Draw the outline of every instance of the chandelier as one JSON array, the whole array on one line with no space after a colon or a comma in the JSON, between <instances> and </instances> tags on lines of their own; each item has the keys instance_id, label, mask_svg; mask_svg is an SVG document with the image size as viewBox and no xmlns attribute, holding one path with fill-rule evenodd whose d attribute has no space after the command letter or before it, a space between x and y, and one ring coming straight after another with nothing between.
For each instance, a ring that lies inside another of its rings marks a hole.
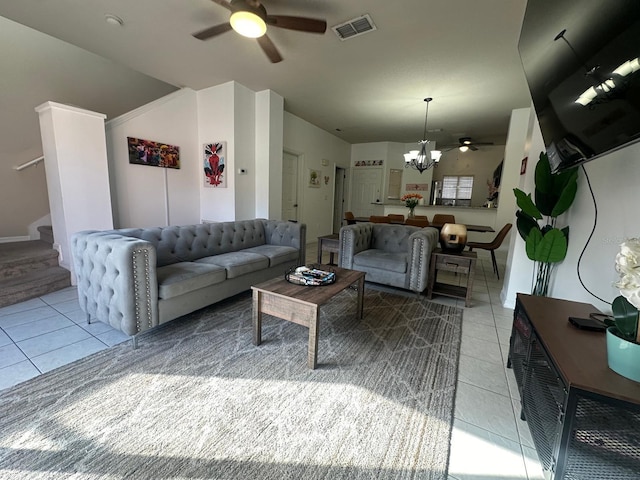
<instances>
[{"instance_id":1,"label":"chandelier","mask_svg":"<svg viewBox=\"0 0 640 480\"><path fill-rule=\"evenodd\" d=\"M429 97L424 99L427 104L426 109L423 138L422 140L417 143L421 146L419 150L412 150L408 153L404 154L405 162L405 168L411 167L417 170L421 173L434 166L439 162L442 152L438 150L429 150L430 141L426 139L427 129L427 124L429 104L433 99Z\"/></svg>"}]
</instances>

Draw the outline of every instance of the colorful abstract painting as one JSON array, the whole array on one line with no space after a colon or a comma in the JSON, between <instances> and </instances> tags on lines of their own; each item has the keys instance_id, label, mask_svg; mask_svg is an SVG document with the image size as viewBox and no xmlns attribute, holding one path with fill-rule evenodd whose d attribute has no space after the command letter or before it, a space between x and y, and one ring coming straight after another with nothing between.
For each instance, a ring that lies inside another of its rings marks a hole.
<instances>
[{"instance_id":1,"label":"colorful abstract painting","mask_svg":"<svg viewBox=\"0 0 640 480\"><path fill-rule=\"evenodd\" d=\"M204 165L204 184L206 187L217 188L226 188L227 184L226 179L225 167L226 149L226 142L217 142L204 144L203 151Z\"/></svg>"},{"instance_id":2,"label":"colorful abstract painting","mask_svg":"<svg viewBox=\"0 0 640 480\"><path fill-rule=\"evenodd\" d=\"M153 166L167 168L180 169L180 164L179 147L153 141L127 137L128 145L129 164L135 164Z\"/></svg>"}]
</instances>

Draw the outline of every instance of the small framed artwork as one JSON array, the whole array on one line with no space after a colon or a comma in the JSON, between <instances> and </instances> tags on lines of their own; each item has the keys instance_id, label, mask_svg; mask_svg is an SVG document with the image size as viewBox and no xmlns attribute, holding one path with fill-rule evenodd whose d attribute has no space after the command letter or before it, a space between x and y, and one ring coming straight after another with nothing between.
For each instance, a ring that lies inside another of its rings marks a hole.
<instances>
[{"instance_id":1,"label":"small framed artwork","mask_svg":"<svg viewBox=\"0 0 640 480\"><path fill-rule=\"evenodd\" d=\"M520 175L524 175L526 172L528 157L526 157L522 159L521 164Z\"/></svg>"},{"instance_id":2,"label":"small framed artwork","mask_svg":"<svg viewBox=\"0 0 640 480\"><path fill-rule=\"evenodd\" d=\"M131 164L135 164L167 168L180 169L179 147L166 144L159 142L135 138L131 137L127 137L129 162Z\"/></svg>"},{"instance_id":3,"label":"small framed artwork","mask_svg":"<svg viewBox=\"0 0 640 480\"><path fill-rule=\"evenodd\" d=\"M321 185L321 171L313 169L309 169L308 182L308 186L310 187L319 188Z\"/></svg>"},{"instance_id":4,"label":"small framed artwork","mask_svg":"<svg viewBox=\"0 0 640 480\"><path fill-rule=\"evenodd\" d=\"M226 179L227 175L225 171L226 148L226 144L225 140L220 142L206 143L203 147L204 186L211 188L226 188L227 184Z\"/></svg>"}]
</instances>

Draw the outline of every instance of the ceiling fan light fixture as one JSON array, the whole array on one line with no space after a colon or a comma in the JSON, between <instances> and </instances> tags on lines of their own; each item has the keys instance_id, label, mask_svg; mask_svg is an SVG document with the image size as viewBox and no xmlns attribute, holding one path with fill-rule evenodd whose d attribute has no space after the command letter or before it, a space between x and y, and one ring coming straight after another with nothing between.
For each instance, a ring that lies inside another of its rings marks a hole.
<instances>
[{"instance_id":1,"label":"ceiling fan light fixture","mask_svg":"<svg viewBox=\"0 0 640 480\"><path fill-rule=\"evenodd\" d=\"M233 29L239 34L249 38L258 38L264 35L267 29L265 21L258 15L252 12L246 11L237 11L232 14L230 18L230 23Z\"/></svg>"},{"instance_id":2,"label":"ceiling fan light fixture","mask_svg":"<svg viewBox=\"0 0 640 480\"><path fill-rule=\"evenodd\" d=\"M462 152L466 152L470 149L469 148L467 145L463 145L459 147L459 150Z\"/></svg>"}]
</instances>

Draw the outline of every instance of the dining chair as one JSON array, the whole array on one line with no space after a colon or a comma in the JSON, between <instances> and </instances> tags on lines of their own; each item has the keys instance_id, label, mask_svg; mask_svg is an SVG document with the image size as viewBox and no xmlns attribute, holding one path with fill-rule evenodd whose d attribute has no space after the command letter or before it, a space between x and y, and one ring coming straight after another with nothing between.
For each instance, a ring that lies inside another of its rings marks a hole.
<instances>
[{"instance_id":1,"label":"dining chair","mask_svg":"<svg viewBox=\"0 0 640 480\"><path fill-rule=\"evenodd\" d=\"M412 217L410 218L421 220L427 220L428 222L428 217L425 215L415 215Z\"/></svg>"},{"instance_id":2,"label":"dining chair","mask_svg":"<svg viewBox=\"0 0 640 480\"><path fill-rule=\"evenodd\" d=\"M355 217L353 213L350 211L348 211L344 213L345 217L346 218L344 218L348 226L356 223Z\"/></svg>"},{"instance_id":3,"label":"dining chair","mask_svg":"<svg viewBox=\"0 0 640 480\"><path fill-rule=\"evenodd\" d=\"M438 225L442 225L446 223L456 223L454 215L446 214L435 214L432 219L431 223Z\"/></svg>"},{"instance_id":4,"label":"dining chair","mask_svg":"<svg viewBox=\"0 0 640 480\"><path fill-rule=\"evenodd\" d=\"M387 216L376 216L374 215L369 217L369 221L373 223L390 223L389 217Z\"/></svg>"},{"instance_id":5,"label":"dining chair","mask_svg":"<svg viewBox=\"0 0 640 480\"><path fill-rule=\"evenodd\" d=\"M414 218L407 218L405 222L406 225L416 226L424 228L425 227L429 226L429 222L426 218L426 216L424 219L418 218L412 217Z\"/></svg>"},{"instance_id":6,"label":"dining chair","mask_svg":"<svg viewBox=\"0 0 640 480\"><path fill-rule=\"evenodd\" d=\"M499 280L499 273L494 251L501 246L501 245L509 231L512 227L512 223L507 223L497 234L493 241L489 242L466 242L470 252L475 248L487 250L490 251L493 265L493 269Z\"/></svg>"},{"instance_id":7,"label":"dining chair","mask_svg":"<svg viewBox=\"0 0 640 480\"><path fill-rule=\"evenodd\" d=\"M405 218L403 214L388 214L387 217L388 217L390 222L393 223L403 223L405 220Z\"/></svg>"}]
</instances>

